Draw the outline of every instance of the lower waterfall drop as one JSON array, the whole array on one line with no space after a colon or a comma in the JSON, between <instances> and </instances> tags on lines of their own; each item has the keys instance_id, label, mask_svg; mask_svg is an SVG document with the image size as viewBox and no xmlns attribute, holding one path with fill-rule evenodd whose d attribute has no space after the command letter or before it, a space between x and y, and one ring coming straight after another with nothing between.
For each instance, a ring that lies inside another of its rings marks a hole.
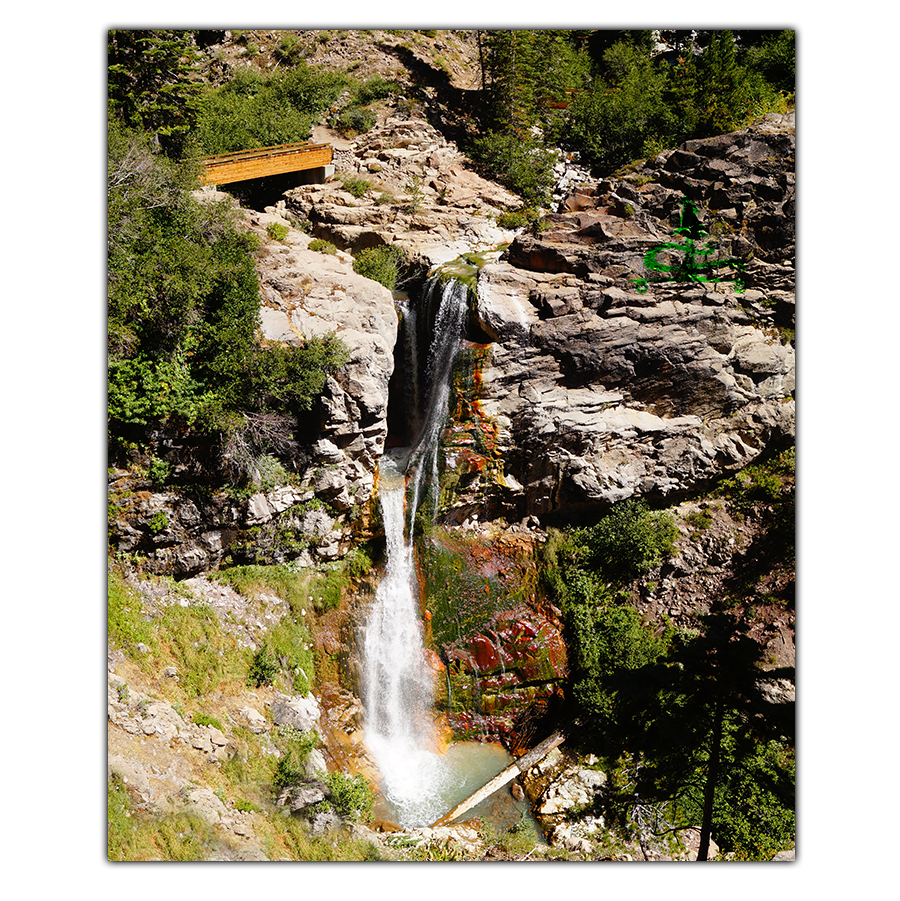
<instances>
[{"instance_id":1,"label":"lower waterfall drop","mask_svg":"<svg viewBox=\"0 0 900 901\"><path fill-rule=\"evenodd\" d=\"M363 646L363 697L366 713L366 742L381 772L383 795L396 813L398 824L407 827L428 825L446 811L446 792L460 776L438 751L439 739L432 716L434 674L427 662L421 623L411 533L426 484L435 477L437 446L447 409L453 361L460 346L466 310L466 288L460 282L432 280L425 297L425 307L440 292L426 374L429 385L428 404L421 433L414 448L400 449L382 458L380 499L386 539L386 568L365 627ZM406 510L407 480L410 486L409 506Z\"/></svg>"}]
</instances>

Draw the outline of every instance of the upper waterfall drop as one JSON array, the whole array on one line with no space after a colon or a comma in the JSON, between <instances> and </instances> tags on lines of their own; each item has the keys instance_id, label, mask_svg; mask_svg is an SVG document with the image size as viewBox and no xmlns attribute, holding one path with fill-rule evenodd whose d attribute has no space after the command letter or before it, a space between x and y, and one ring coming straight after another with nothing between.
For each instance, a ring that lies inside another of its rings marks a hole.
<instances>
[{"instance_id":1,"label":"upper waterfall drop","mask_svg":"<svg viewBox=\"0 0 900 901\"><path fill-rule=\"evenodd\" d=\"M425 825L443 813L442 793L456 776L438 753L438 739L432 715L433 672L426 659L411 536L416 514L428 483L437 484L437 448L447 412L453 364L461 343L467 307L467 288L455 280L432 278L423 297L423 309L412 321L427 324L434 313L431 343L424 373L428 400L420 433L411 449L401 448L382 458L380 499L386 538L386 568L367 621L363 643L363 696L366 712L366 741L382 773L382 790L396 811L401 825ZM420 386L415 378L411 395L416 401ZM410 361L417 370L418 360Z\"/></svg>"},{"instance_id":2,"label":"upper waterfall drop","mask_svg":"<svg viewBox=\"0 0 900 901\"><path fill-rule=\"evenodd\" d=\"M425 311L429 311L434 305L435 293L439 291L438 307L435 314L426 372L426 383L428 387L428 399L423 429L410 456L407 472L410 482L410 510L407 519L412 529L416 513L421 503L426 482L436 489L438 480L437 455L440 437L447 412L453 365L461 343L468 305L468 294L465 285L453 278L434 278L429 284L425 297Z\"/></svg>"}]
</instances>

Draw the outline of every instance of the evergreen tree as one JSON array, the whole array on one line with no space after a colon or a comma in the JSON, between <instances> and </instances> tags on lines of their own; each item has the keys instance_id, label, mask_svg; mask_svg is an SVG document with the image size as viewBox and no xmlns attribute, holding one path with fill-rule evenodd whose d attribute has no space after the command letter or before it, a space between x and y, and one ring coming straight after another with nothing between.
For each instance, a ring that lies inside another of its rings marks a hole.
<instances>
[{"instance_id":1,"label":"evergreen tree","mask_svg":"<svg viewBox=\"0 0 900 901\"><path fill-rule=\"evenodd\" d=\"M577 95L570 107L569 121L565 133L570 146L581 151L586 162L607 173L633 160L651 155L669 143L676 128L674 117L665 100L666 72L656 66L644 50L630 43L619 42L608 49L604 55L605 77L596 77L590 89Z\"/></svg>"},{"instance_id":2,"label":"evergreen tree","mask_svg":"<svg viewBox=\"0 0 900 901\"><path fill-rule=\"evenodd\" d=\"M619 707L619 718L631 749L639 751L642 764L635 786L635 797L669 800L679 823L701 826L698 860L707 860L712 835L727 848L751 859L761 859L790 843L794 836L794 798L792 754L787 750L793 735L793 705L766 705L755 686L760 677L758 645L747 636L745 624L732 614L720 613L706 617L703 634L676 639L664 661L631 673L629 704Z\"/></svg>"},{"instance_id":3,"label":"evergreen tree","mask_svg":"<svg viewBox=\"0 0 900 901\"><path fill-rule=\"evenodd\" d=\"M169 30L111 30L108 34L108 100L110 109L128 126L144 129L155 134L160 142L168 150L178 152L196 120L196 103L201 87L195 79L197 58L192 32Z\"/></svg>"},{"instance_id":4,"label":"evergreen tree","mask_svg":"<svg viewBox=\"0 0 900 901\"><path fill-rule=\"evenodd\" d=\"M527 30L497 30L482 33L480 46L483 54L483 80L488 97L488 121L492 130L524 137L535 116L535 85L538 62L536 32Z\"/></svg>"}]
</instances>

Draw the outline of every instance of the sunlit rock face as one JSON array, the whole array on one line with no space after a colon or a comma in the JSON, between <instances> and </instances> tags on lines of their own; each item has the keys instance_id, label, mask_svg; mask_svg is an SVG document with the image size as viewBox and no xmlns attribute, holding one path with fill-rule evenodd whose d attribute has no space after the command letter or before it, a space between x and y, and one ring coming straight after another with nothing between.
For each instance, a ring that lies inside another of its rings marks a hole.
<instances>
[{"instance_id":1,"label":"sunlit rock face","mask_svg":"<svg viewBox=\"0 0 900 901\"><path fill-rule=\"evenodd\" d=\"M494 455L503 461L502 474L492 470L468 480L448 502L445 514L459 522L481 504L481 515L515 521L531 515L547 518L576 516L634 495L674 500L794 439L793 262L793 122L788 116L733 134L689 144L651 160L629 177L583 186L567 198L542 232L520 234L500 261L486 264L479 274L475 320L482 339L474 388L480 416L492 429ZM696 257L692 277L647 269L647 253L666 243L672 259L687 242L680 225L686 197L695 198L702 229L695 244L709 253ZM707 259L737 263L702 268Z\"/></svg>"}]
</instances>

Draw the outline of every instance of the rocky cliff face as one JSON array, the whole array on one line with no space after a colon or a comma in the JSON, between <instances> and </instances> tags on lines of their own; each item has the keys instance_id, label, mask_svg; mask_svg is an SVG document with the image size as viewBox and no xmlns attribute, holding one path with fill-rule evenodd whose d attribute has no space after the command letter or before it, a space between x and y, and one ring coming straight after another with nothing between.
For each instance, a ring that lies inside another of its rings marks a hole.
<instances>
[{"instance_id":1,"label":"rocky cliff face","mask_svg":"<svg viewBox=\"0 0 900 901\"><path fill-rule=\"evenodd\" d=\"M638 494L675 500L725 472L744 466L769 449L791 442L794 430L793 269L793 128L790 116L661 155L624 178L583 186L568 197L545 231L518 236L500 262L487 264L479 275L475 313L484 344L479 355L480 414L495 427L495 452L505 470L476 477L453 500L447 515L458 522L473 514L516 521L528 516L569 516ZM654 282L642 293L637 279L647 277L643 257L652 247L678 242L679 209L684 196L697 198L713 242L730 258L742 261L746 290L739 292L733 282Z\"/></svg>"}]
</instances>

